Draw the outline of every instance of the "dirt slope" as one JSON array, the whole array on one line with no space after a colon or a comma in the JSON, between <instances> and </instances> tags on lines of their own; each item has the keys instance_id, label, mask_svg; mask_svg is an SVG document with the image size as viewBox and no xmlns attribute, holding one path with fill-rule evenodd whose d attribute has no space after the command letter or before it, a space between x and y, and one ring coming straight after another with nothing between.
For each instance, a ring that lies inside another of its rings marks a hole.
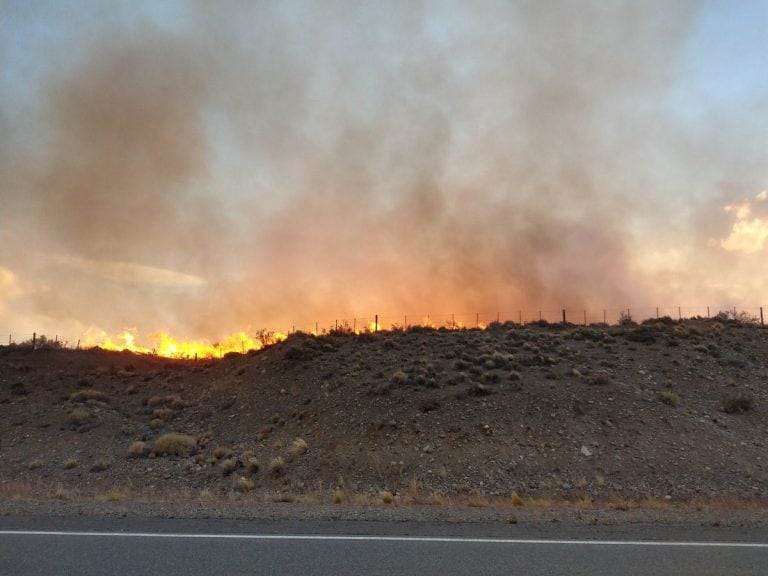
<instances>
[{"instance_id":1,"label":"dirt slope","mask_svg":"<svg viewBox=\"0 0 768 576\"><path fill-rule=\"evenodd\" d=\"M508 498L515 491L524 498L611 501L768 500L768 328L730 321L703 320L676 322L670 320L623 327L532 326L496 325L487 330L441 331L423 329L362 335L295 336L266 350L216 361L178 361L108 352L0 348L0 496L121 499L162 497L259 498L365 501L390 490L396 499L432 501ZM169 431L190 435L192 444L180 448L181 455L163 455L158 439Z\"/></svg>"}]
</instances>

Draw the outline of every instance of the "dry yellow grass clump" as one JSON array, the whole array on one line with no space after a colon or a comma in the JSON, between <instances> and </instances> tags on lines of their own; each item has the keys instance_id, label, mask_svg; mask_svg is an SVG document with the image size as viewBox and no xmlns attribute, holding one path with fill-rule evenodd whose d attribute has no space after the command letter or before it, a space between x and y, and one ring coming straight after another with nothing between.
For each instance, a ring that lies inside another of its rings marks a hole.
<instances>
[{"instance_id":1,"label":"dry yellow grass clump","mask_svg":"<svg viewBox=\"0 0 768 576\"><path fill-rule=\"evenodd\" d=\"M166 433L157 438L154 445L154 450L157 455L168 455L187 456L196 448L196 441L194 437L185 434L177 433Z\"/></svg>"},{"instance_id":2,"label":"dry yellow grass clump","mask_svg":"<svg viewBox=\"0 0 768 576\"><path fill-rule=\"evenodd\" d=\"M296 438L292 444L292 448L291 453L297 457L303 455L307 452L308 448L308 444L304 439L300 438Z\"/></svg>"}]
</instances>

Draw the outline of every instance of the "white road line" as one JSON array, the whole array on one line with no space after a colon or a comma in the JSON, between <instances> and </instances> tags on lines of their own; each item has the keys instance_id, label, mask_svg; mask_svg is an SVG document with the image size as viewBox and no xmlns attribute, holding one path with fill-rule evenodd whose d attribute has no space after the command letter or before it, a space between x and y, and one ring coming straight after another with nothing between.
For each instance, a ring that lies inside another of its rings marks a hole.
<instances>
[{"instance_id":1,"label":"white road line","mask_svg":"<svg viewBox=\"0 0 768 576\"><path fill-rule=\"evenodd\" d=\"M274 534L221 534L122 532L56 531L0 530L0 536L48 536L138 538L203 539L238 540L268 540L339 541L404 542L432 543L505 544L528 545L566 545L676 547L754 548L768 548L768 543L756 542L661 541L647 540L582 540L560 539L523 539L401 536L290 534L286 535Z\"/></svg>"}]
</instances>

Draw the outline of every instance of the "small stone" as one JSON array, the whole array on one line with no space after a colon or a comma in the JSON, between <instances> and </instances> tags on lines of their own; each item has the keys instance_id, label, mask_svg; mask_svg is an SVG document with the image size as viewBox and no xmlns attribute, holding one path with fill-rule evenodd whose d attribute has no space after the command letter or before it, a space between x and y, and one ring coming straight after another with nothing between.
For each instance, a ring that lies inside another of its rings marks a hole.
<instances>
[{"instance_id":1,"label":"small stone","mask_svg":"<svg viewBox=\"0 0 768 576\"><path fill-rule=\"evenodd\" d=\"M582 445L581 450L580 450L582 455L586 456L584 457L588 457L592 456L592 452L586 445Z\"/></svg>"}]
</instances>

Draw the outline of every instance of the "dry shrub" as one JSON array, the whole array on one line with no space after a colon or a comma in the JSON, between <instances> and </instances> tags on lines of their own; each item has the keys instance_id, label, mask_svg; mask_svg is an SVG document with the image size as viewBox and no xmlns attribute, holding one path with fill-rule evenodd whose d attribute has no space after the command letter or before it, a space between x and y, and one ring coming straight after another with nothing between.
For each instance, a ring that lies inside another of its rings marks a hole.
<instances>
[{"instance_id":1,"label":"dry shrub","mask_svg":"<svg viewBox=\"0 0 768 576\"><path fill-rule=\"evenodd\" d=\"M135 441L130 444L127 452L129 457L134 458L139 458L144 452L146 445L146 443L142 441Z\"/></svg>"},{"instance_id":2,"label":"dry shrub","mask_svg":"<svg viewBox=\"0 0 768 576\"><path fill-rule=\"evenodd\" d=\"M379 495L380 501L384 504L389 504L393 503L394 499L394 495L390 491L386 490L382 490Z\"/></svg>"},{"instance_id":3,"label":"dry shrub","mask_svg":"<svg viewBox=\"0 0 768 576\"><path fill-rule=\"evenodd\" d=\"M289 493L279 492L272 495L271 500L276 503L291 503L295 501L296 497Z\"/></svg>"},{"instance_id":4,"label":"dry shrub","mask_svg":"<svg viewBox=\"0 0 768 576\"><path fill-rule=\"evenodd\" d=\"M279 456L272 459L269 464L269 473L276 477L282 476L285 472L285 460Z\"/></svg>"},{"instance_id":5,"label":"dry shrub","mask_svg":"<svg viewBox=\"0 0 768 576\"><path fill-rule=\"evenodd\" d=\"M727 398L723 401L721 409L724 412L730 414L740 414L749 411L753 406L753 401L751 397L743 394Z\"/></svg>"},{"instance_id":6,"label":"dry shrub","mask_svg":"<svg viewBox=\"0 0 768 576\"><path fill-rule=\"evenodd\" d=\"M109 468L109 462L104 458L98 460L91 466L90 471L93 472L103 472Z\"/></svg>"},{"instance_id":7,"label":"dry shrub","mask_svg":"<svg viewBox=\"0 0 768 576\"><path fill-rule=\"evenodd\" d=\"M155 453L159 455L168 455L187 456L196 448L196 441L194 437L179 433L168 433L162 435L155 441L154 448Z\"/></svg>"},{"instance_id":8,"label":"dry shrub","mask_svg":"<svg viewBox=\"0 0 768 576\"><path fill-rule=\"evenodd\" d=\"M228 475L232 473L237 467L237 460L234 458L226 458L220 462L220 466L221 470L224 475Z\"/></svg>"},{"instance_id":9,"label":"dry shrub","mask_svg":"<svg viewBox=\"0 0 768 576\"><path fill-rule=\"evenodd\" d=\"M69 470L77 467L79 464L78 460L74 458L70 458L65 461L63 466L65 470Z\"/></svg>"},{"instance_id":10,"label":"dry shrub","mask_svg":"<svg viewBox=\"0 0 768 576\"><path fill-rule=\"evenodd\" d=\"M89 401L109 402L109 398L106 394L98 390L92 389L85 389L72 393L69 398L72 402L83 403Z\"/></svg>"},{"instance_id":11,"label":"dry shrub","mask_svg":"<svg viewBox=\"0 0 768 576\"><path fill-rule=\"evenodd\" d=\"M486 507L490 505L490 503L486 496L481 492L474 492L468 497L467 505L471 507L481 508Z\"/></svg>"},{"instance_id":12,"label":"dry shrub","mask_svg":"<svg viewBox=\"0 0 768 576\"><path fill-rule=\"evenodd\" d=\"M677 406L680 400L679 395L674 392L670 391L664 391L659 394L660 400L665 403L673 407Z\"/></svg>"},{"instance_id":13,"label":"dry shrub","mask_svg":"<svg viewBox=\"0 0 768 576\"><path fill-rule=\"evenodd\" d=\"M260 463L258 459L254 456L246 457L245 464L245 469L248 474L256 474L260 469Z\"/></svg>"},{"instance_id":14,"label":"dry shrub","mask_svg":"<svg viewBox=\"0 0 768 576\"><path fill-rule=\"evenodd\" d=\"M62 485L58 485L54 491L52 495L54 499L61 500L67 500L70 498L70 494Z\"/></svg>"},{"instance_id":15,"label":"dry shrub","mask_svg":"<svg viewBox=\"0 0 768 576\"><path fill-rule=\"evenodd\" d=\"M336 504L342 504L344 501L345 497L343 491L337 488L334 492L333 497L333 503Z\"/></svg>"},{"instance_id":16,"label":"dry shrub","mask_svg":"<svg viewBox=\"0 0 768 576\"><path fill-rule=\"evenodd\" d=\"M213 457L219 460L229 458L233 456L233 450L227 447L220 446L215 448L213 452Z\"/></svg>"},{"instance_id":17,"label":"dry shrub","mask_svg":"<svg viewBox=\"0 0 768 576\"><path fill-rule=\"evenodd\" d=\"M234 488L236 492L245 493L250 492L255 487L255 483L251 480L243 476L239 476L236 480L234 484Z\"/></svg>"},{"instance_id":18,"label":"dry shrub","mask_svg":"<svg viewBox=\"0 0 768 576\"><path fill-rule=\"evenodd\" d=\"M39 459L35 459L28 463L28 469L31 470L35 470L43 467L44 463L43 461Z\"/></svg>"},{"instance_id":19,"label":"dry shrub","mask_svg":"<svg viewBox=\"0 0 768 576\"><path fill-rule=\"evenodd\" d=\"M308 446L307 442L301 438L296 438L293 442L291 452L296 457L303 455L307 452Z\"/></svg>"},{"instance_id":20,"label":"dry shrub","mask_svg":"<svg viewBox=\"0 0 768 576\"><path fill-rule=\"evenodd\" d=\"M153 419L158 419L164 421L162 422L167 422L173 417L175 413L173 409L167 408L159 408L154 410L152 415Z\"/></svg>"},{"instance_id":21,"label":"dry shrub","mask_svg":"<svg viewBox=\"0 0 768 576\"><path fill-rule=\"evenodd\" d=\"M514 507L520 507L524 506L524 502L522 498L516 493L518 492L513 492L511 496L511 505Z\"/></svg>"},{"instance_id":22,"label":"dry shrub","mask_svg":"<svg viewBox=\"0 0 768 576\"><path fill-rule=\"evenodd\" d=\"M112 487L100 495L96 496L96 499L103 502L118 502L123 500L127 498L128 494L127 490L123 488L116 487Z\"/></svg>"},{"instance_id":23,"label":"dry shrub","mask_svg":"<svg viewBox=\"0 0 768 576\"><path fill-rule=\"evenodd\" d=\"M68 420L71 425L78 426L84 424L89 421L92 417L91 412L85 408L81 407L74 408L69 414Z\"/></svg>"}]
</instances>

